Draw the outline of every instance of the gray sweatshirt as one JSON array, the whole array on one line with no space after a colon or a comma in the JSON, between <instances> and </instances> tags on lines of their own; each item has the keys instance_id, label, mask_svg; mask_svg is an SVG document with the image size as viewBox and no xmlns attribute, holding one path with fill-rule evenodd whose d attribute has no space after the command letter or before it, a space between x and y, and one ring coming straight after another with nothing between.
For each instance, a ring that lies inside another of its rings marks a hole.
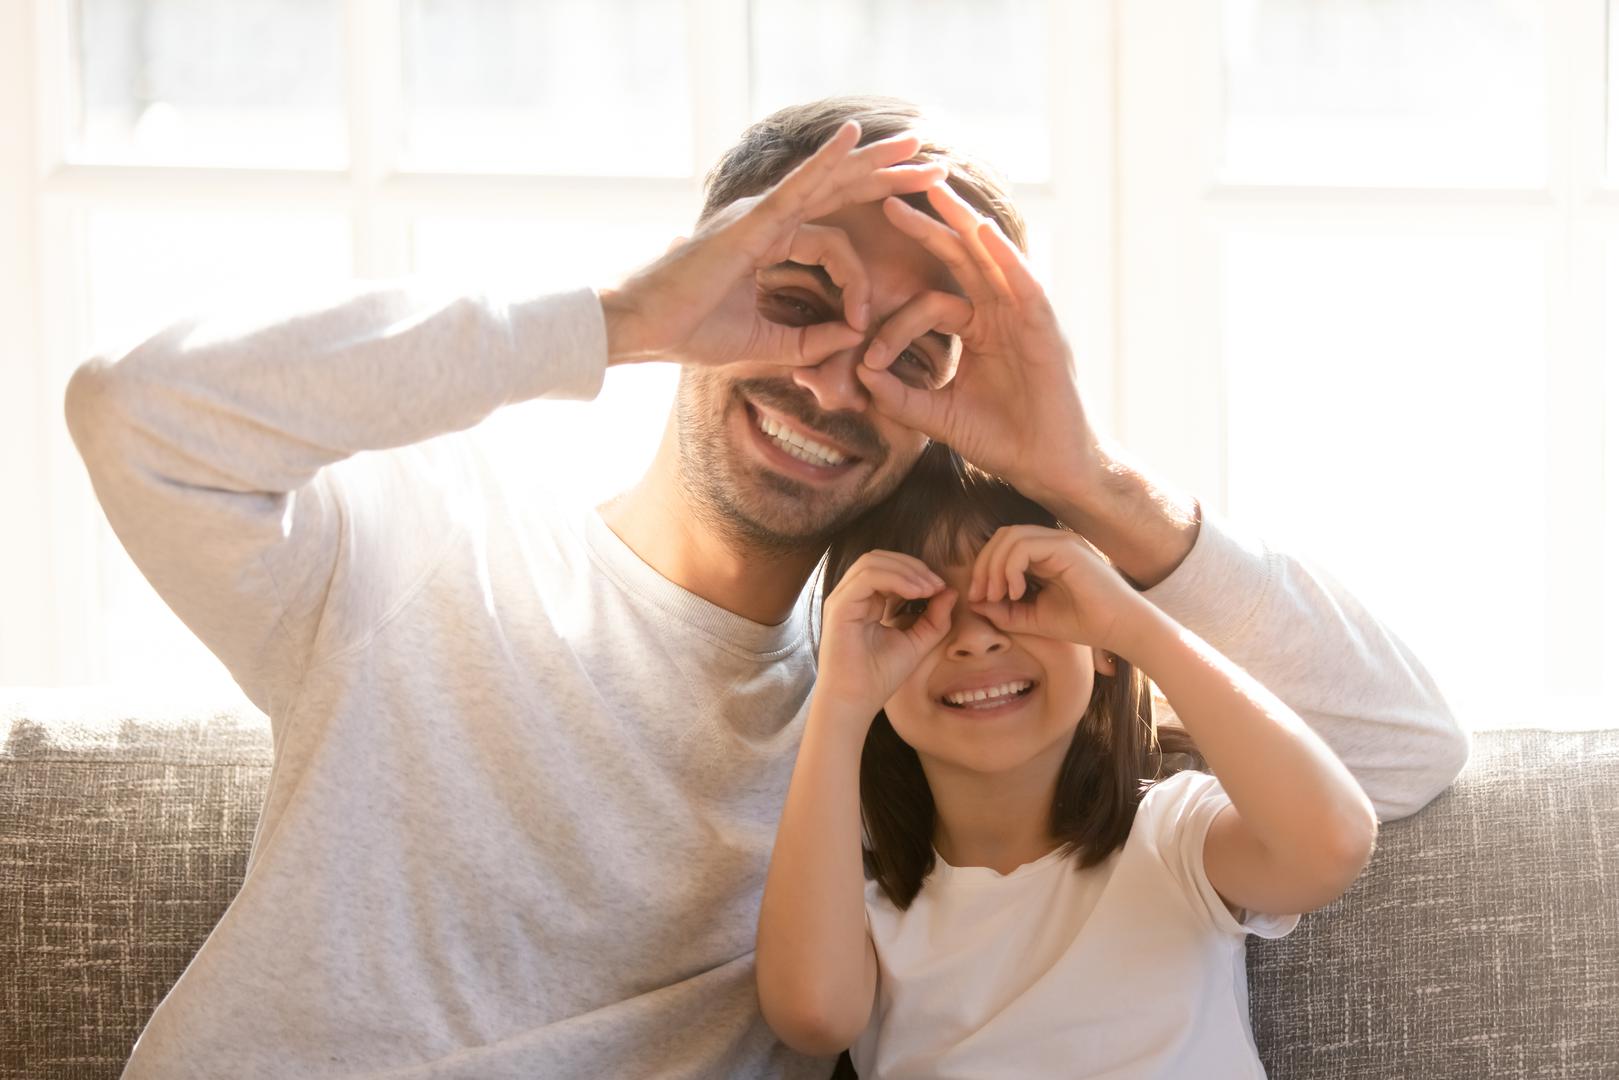
<instances>
[{"instance_id":1,"label":"gray sweatshirt","mask_svg":"<svg viewBox=\"0 0 1619 1080\"><path fill-rule=\"evenodd\" d=\"M544 494L544 473L572 466L486 453L477 423L504 404L541 397L591 399L604 379L606 332L592 290L506 303L483 297L437 299L389 287L258 325L190 321L167 329L119 359L86 362L67 386L67 421L110 523L145 576L272 721L275 763L241 891L141 1035L125 1077L637 1078L827 1076L831 1064L793 1054L773 1038L756 1008L752 957L758 900L813 681L809 586L788 622L760 626L686 592L647 567L589 508L563 509ZM1254 674L1320 732L1362 783L1385 820L1415 812L1456 776L1468 744L1418 659L1325 573L1208 514L1185 562L1144 596Z\"/></svg>"}]
</instances>

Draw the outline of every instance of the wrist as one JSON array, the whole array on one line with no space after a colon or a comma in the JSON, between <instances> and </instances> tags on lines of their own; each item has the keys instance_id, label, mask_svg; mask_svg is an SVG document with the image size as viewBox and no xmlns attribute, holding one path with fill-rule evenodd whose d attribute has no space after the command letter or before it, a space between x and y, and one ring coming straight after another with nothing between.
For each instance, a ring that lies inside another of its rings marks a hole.
<instances>
[{"instance_id":1,"label":"wrist","mask_svg":"<svg viewBox=\"0 0 1619 1080\"><path fill-rule=\"evenodd\" d=\"M1118 451L1097 444L1085 466L1071 472L1071 479L1044 502L1061 520L1099 548L1138 591L1148 590L1170 576L1189 554L1196 541L1201 524L1201 507L1196 497L1161 484L1143 472Z\"/></svg>"},{"instance_id":2,"label":"wrist","mask_svg":"<svg viewBox=\"0 0 1619 1080\"><path fill-rule=\"evenodd\" d=\"M835 732L853 739L857 746L863 747L865 737L876 715L881 709L882 703L870 704L869 696L852 693L840 693L835 687L824 687L818 684L814 690L806 721L806 727Z\"/></svg>"},{"instance_id":3,"label":"wrist","mask_svg":"<svg viewBox=\"0 0 1619 1080\"><path fill-rule=\"evenodd\" d=\"M1109 650L1150 675L1163 641L1176 636L1180 625L1149 601L1141 600L1140 605L1128 618L1120 620L1114 642Z\"/></svg>"},{"instance_id":4,"label":"wrist","mask_svg":"<svg viewBox=\"0 0 1619 1080\"><path fill-rule=\"evenodd\" d=\"M635 317L620 288L597 287L595 291L601 306L606 334L608 366L638 362L646 358L644 351L636 344Z\"/></svg>"}]
</instances>

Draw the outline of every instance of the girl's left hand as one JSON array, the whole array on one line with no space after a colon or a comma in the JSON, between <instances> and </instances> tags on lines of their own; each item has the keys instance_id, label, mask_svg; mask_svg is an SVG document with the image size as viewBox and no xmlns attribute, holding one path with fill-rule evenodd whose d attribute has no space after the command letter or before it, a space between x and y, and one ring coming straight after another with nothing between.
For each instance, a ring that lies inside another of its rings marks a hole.
<instances>
[{"instance_id":1,"label":"girl's left hand","mask_svg":"<svg viewBox=\"0 0 1619 1080\"><path fill-rule=\"evenodd\" d=\"M1128 656L1137 626L1155 608L1075 532L1029 525L1000 527L976 556L967 598L969 607L1004 631L1062 639Z\"/></svg>"},{"instance_id":2,"label":"girl's left hand","mask_svg":"<svg viewBox=\"0 0 1619 1080\"><path fill-rule=\"evenodd\" d=\"M873 550L857 559L827 598L823 607L818 671L814 693L816 699L846 708L867 725L914 669L949 630L956 593L917 558L897 552ZM914 621L898 612L903 606L926 601L926 608Z\"/></svg>"},{"instance_id":3,"label":"girl's left hand","mask_svg":"<svg viewBox=\"0 0 1619 1080\"><path fill-rule=\"evenodd\" d=\"M1100 482L1104 459L1080 400L1073 357L1048 298L1019 251L991 220L981 215L942 182L926 190L929 201L944 219L943 223L891 196L882 205L890 223L923 245L949 269L966 296L932 290L918 294L885 320L856 370L879 411L924 434L948 444L974 465L1000 476L1037 501L1050 502ZM963 349L953 377L940 389L901 380L888 367L918 337L930 330L959 335Z\"/></svg>"}]
</instances>

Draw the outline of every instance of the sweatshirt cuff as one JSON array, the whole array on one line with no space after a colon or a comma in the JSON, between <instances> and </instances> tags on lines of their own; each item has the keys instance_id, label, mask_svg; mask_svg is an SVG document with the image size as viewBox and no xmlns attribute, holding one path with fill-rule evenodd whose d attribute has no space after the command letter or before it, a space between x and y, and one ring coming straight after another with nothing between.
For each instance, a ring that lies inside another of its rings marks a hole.
<instances>
[{"instance_id":1,"label":"sweatshirt cuff","mask_svg":"<svg viewBox=\"0 0 1619 1080\"><path fill-rule=\"evenodd\" d=\"M577 400L593 400L599 393L604 381L607 358L606 328L598 294L592 286L509 303L506 308L514 358L518 368L509 403L539 398Z\"/></svg>"},{"instance_id":2,"label":"sweatshirt cuff","mask_svg":"<svg viewBox=\"0 0 1619 1080\"><path fill-rule=\"evenodd\" d=\"M1193 547L1177 568L1166 578L1141 594L1172 618L1221 650L1240 635L1264 604L1274 579L1274 554L1258 536L1208 512L1200 503L1201 523Z\"/></svg>"}]
</instances>

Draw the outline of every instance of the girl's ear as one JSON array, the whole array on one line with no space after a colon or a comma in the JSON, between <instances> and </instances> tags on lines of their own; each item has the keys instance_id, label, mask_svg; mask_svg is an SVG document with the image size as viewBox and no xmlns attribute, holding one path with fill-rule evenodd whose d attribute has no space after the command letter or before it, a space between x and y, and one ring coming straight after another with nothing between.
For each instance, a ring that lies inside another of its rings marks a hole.
<instances>
[{"instance_id":1,"label":"girl's ear","mask_svg":"<svg viewBox=\"0 0 1619 1080\"><path fill-rule=\"evenodd\" d=\"M1113 655L1105 651L1093 648L1093 667L1098 674L1109 676L1115 675L1117 671L1116 659Z\"/></svg>"}]
</instances>

